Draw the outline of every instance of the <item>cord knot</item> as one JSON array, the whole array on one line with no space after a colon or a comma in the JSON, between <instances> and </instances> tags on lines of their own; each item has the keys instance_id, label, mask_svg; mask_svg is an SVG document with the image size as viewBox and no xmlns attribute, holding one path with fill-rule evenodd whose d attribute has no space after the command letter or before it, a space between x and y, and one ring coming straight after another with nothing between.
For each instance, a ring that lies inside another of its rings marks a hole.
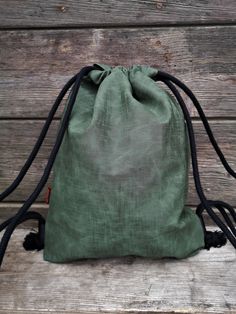
<instances>
[{"instance_id":1,"label":"cord knot","mask_svg":"<svg viewBox=\"0 0 236 314\"><path fill-rule=\"evenodd\" d=\"M25 250L30 251L36 250L39 251L43 249L44 247L44 242L45 226L45 222L43 219L39 224L38 232L31 232L25 236L24 243L23 241L23 246Z\"/></svg>"},{"instance_id":2,"label":"cord knot","mask_svg":"<svg viewBox=\"0 0 236 314\"><path fill-rule=\"evenodd\" d=\"M23 244L24 249L28 251L38 250L38 251L43 249L44 248L44 244L39 233L31 232L25 237Z\"/></svg>"},{"instance_id":3,"label":"cord knot","mask_svg":"<svg viewBox=\"0 0 236 314\"><path fill-rule=\"evenodd\" d=\"M227 239L224 234L224 233L220 231L216 231L212 232L213 231L207 231L205 235L205 249L210 250L211 247L219 248L219 247L223 246L227 243Z\"/></svg>"}]
</instances>

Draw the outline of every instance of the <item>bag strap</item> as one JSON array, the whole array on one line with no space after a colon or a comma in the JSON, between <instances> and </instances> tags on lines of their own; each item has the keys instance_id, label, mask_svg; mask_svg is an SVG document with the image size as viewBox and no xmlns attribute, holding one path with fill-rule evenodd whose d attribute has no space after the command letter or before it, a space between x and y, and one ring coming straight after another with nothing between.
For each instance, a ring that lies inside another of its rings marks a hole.
<instances>
[{"instance_id":1,"label":"bag strap","mask_svg":"<svg viewBox=\"0 0 236 314\"><path fill-rule=\"evenodd\" d=\"M215 139L209 124L202 108L192 91L182 82L175 77L162 71L159 71L154 79L157 81L161 81L169 87L177 100L183 112L185 118L189 136L194 181L197 193L201 202L197 207L196 212L200 219L203 227L205 238L205 248L210 250L210 247L220 247L226 243L226 238L230 241L234 248L236 248L236 231L235 227L226 211L227 210L231 215L234 222L236 222L236 214L234 208L225 202L217 200L208 200L204 194L200 178L197 155L196 145L194 131L190 115L186 105L175 85L181 88L190 98L197 110L205 128L207 134L212 144L224 167L229 174L235 178L236 178L236 173L229 165ZM216 231L214 232L207 231L202 214L205 209L210 217L223 232ZM226 223L224 223L212 208L214 207L220 211Z\"/></svg>"},{"instance_id":2,"label":"bag strap","mask_svg":"<svg viewBox=\"0 0 236 314\"><path fill-rule=\"evenodd\" d=\"M65 95L69 89L74 83L76 79L76 75L70 79L65 85L62 89L57 97L55 102L52 107L49 113L44 125L38 138L28 158L17 176L7 189L0 194L0 201L2 201L16 189L27 173L32 163L37 155L44 140L56 112L59 106Z\"/></svg>"},{"instance_id":3,"label":"bag strap","mask_svg":"<svg viewBox=\"0 0 236 314\"><path fill-rule=\"evenodd\" d=\"M13 182L0 196L0 201L1 201L15 190L26 174L37 154L43 142L55 114L62 100L69 89L72 85L71 95L64 113L56 139L42 176L34 191L27 199L22 206L14 216L4 222L0 226L0 231L6 229L2 237L0 244L0 266L1 266L8 244L12 234L19 223L29 219L34 219L38 220L39 227L39 231L37 235L31 233L25 238L24 247L31 250L36 248L39 250L43 248L44 244L44 228L45 220L39 213L33 212L27 212L30 207L34 202L44 187L49 177L52 167L61 144L69 122L70 115L72 111L81 82L84 76L86 76L95 67L91 66L88 66L81 69L81 71L69 80L59 94L53 106L50 111L46 121L38 139L30 155L16 178Z\"/></svg>"}]
</instances>

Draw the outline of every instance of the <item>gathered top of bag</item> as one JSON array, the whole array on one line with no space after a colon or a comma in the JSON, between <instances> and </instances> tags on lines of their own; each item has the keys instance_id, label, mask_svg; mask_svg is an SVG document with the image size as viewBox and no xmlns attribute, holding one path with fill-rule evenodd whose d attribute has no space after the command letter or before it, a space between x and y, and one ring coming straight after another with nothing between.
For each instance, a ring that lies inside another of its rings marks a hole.
<instances>
[{"instance_id":1,"label":"gathered top of bag","mask_svg":"<svg viewBox=\"0 0 236 314\"><path fill-rule=\"evenodd\" d=\"M133 76L138 75L144 75L148 77L153 78L157 75L158 71L158 70L154 68L147 65L133 65L129 67L120 66L110 66L103 64L94 64L95 70L91 71L88 75L91 80L96 84L100 84L106 77L113 73L116 75L124 74L126 76L131 80Z\"/></svg>"}]
</instances>

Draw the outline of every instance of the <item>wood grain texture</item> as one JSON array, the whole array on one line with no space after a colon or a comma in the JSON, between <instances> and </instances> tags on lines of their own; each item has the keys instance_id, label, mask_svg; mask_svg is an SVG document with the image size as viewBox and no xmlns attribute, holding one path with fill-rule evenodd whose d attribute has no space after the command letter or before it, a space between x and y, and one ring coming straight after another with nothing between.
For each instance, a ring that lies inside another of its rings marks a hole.
<instances>
[{"instance_id":1,"label":"wood grain texture","mask_svg":"<svg viewBox=\"0 0 236 314\"><path fill-rule=\"evenodd\" d=\"M171 313L236 313L236 296L235 292L236 284L236 252L229 244L219 249L203 250L193 257L182 260L165 259L161 260L138 258L132 257L82 260L77 262L65 264L54 264L43 261L42 252L27 252L22 249L22 240L26 234L25 230L18 229L14 234L10 242L0 275L0 308L3 313L40 313L44 312L57 313Z\"/></svg>"},{"instance_id":2,"label":"wood grain texture","mask_svg":"<svg viewBox=\"0 0 236 314\"><path fill-rule=\"evenodd\" d=\"M113 65L121 64L127 66L134 64L144 64L153 66L169 72L183 80L197 95L208 117L236 117L236 108L235 104L236 94L236 26L215 26L213 27L192 27L144 28L53 30L38 30L4 31L0 32L0 118L7 118L41 118L46 116L55 98L66 81L83 66L98 62ZM196 117L196 112L187 100L192 115Z\"/></svg>"},{"instance_id":3,"label":"wood grain texture","mask_svg":"<svg viewBox=\"0 0 236 314\"><path fill-rule=\"evenodd\" d=\"M202 24L209 23L231 23L236 21L236 8L233 0L215 1L188 0L183 1L177 0L151 0L143 1L133 0L127 1L123 0L117 1L114 0L110 1L99 0L91 1L82 0L78 1L74 0L60 1L59 0L43 1L37 0L33 1L27 0L23 1L11 0L1 0L0 21L0 27L46 27L91 26L108 25L106 26L117 25L139 25L184 24L189 23L194 24L198 23Z\"/></svg>"},{"instance_id":4,"label":"wood grain texture","mask_svg":"<svg viewBox=\"0 0 236 314\"><path fill-rule=\"evenodd\" d=\"M23 120L8 121L0 120L0 166L0 189L1 191L9 185L18 173L31 150L42 127L43 121ZM203 186L207 195L213 199L222 199L236 206L235 180L227 175L225 170L218 159L210 144L200 121L194 121L194 128L196 132L196 136L198 149L200 172ZM58 125L59 121L54 121L53 125L38 157L21 185L8 200L21 202L32 192L43 172L51 148L55 140ZM236 169L236 121L210 121L212 129L219 144L233 169ZM194 205L199 203L195 190L192 177L190 171L190 186L188 203ZM38 199L41 202L44 198L44 191Z\"/></svg>"}]
</instances>

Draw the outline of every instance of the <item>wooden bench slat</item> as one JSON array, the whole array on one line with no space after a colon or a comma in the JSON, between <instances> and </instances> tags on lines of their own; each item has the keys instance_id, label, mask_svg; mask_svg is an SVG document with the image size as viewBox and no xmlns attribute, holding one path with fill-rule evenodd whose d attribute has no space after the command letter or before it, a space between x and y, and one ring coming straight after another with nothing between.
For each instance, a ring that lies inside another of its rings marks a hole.
<instances>
[{"instance_id":1,"label":"wooden bench slat","mask_svg":"<svg viewBox=\"0 0 236 314\"><path fill-rule=\"evenodd\" d=\"M67 264L54 264L43 261L42 252L27 252L22 249L21 244L26 230L17 229L13 235L0 275L1 282L0 289L0 307L4 313L32 313L38 313L49 310L53 313L106 313L201 313L236 313L236 307L235 289L236 285L236 252L229 244L219 249L203 250L195 256L184 260L172 260L168 259L160 260L130 257L94 260L85 260Z\"/></svg>"},{"instance_id":2,"label":"wooden bench slat","mask_svg":"<svg viewBox=\"0 0 236 314\"><path fill-rule=\"evenodd\" d=\"M114 65L120 64L128 66L135 64L147 64L169 72L183 80L197 95L207 115L213 117L236 117L236 108L235 104L236 94L236 68L233 56L236 50L236 26L214 26L210 27L169 27L105 29L49 30L0 31L0 117L35 118L46 117L49 110L59 91L69 78L83 66L96 62ZM197 116L196 112L187 100L192 115Z\"/></svg>"},{"instance_id":3,"label":"wooden bench slat","mask_svg":"<svg viewBox=\"0 0 236 314\"><path fill-rule=\"evenodd\" d=\"M3 191L12 181L16 176L27 158L38 136L44 121L20 120L13 121L9 120L0 120L0 127L0 191ZM219 198L229 202L236 206L235 181L233 178L228 176L225 170L218 159L207 138L200 121L194 121L198 150L200 172L204 189L209 198L217 199ZM10 201L23 201L33 189L38 182L43 172L50 151L55 140L58 125L59 121L54 121L51 129L43 147L28 174L20 186L7 200ZM210 121L212 129L219 144L233 169L236 169L236 157L235 153L236 149L236 121ZM190 182L188 204L195 205L199 203L195 190L190 169ZM38 199L38 201L43 201L45 193L44 191Z\"/></svg>"},{"instance_id":4,"label":"wooden bench slat","mask_svg":"<svg viewBox=\"0 0 236 314\"><path fill-rule=\"evenodd\" d=\"M188 1L168 0L154 0L144 1L132 0L127 3L125 0L119 1L101 1L97 0L89 1L84 0L80 1L72 0L63 1L55 0L48 1L44 0L37 0L33 1L27 0L23 1L11 0L2 0L0 14L0 27L58 27L79 26L124 25L149 25L199 23L199 24L212 23L233 23L236 19L236 14L235 5L233 0L221 1L206 1L194 0Z\"/></svg>"}]
</instances>

